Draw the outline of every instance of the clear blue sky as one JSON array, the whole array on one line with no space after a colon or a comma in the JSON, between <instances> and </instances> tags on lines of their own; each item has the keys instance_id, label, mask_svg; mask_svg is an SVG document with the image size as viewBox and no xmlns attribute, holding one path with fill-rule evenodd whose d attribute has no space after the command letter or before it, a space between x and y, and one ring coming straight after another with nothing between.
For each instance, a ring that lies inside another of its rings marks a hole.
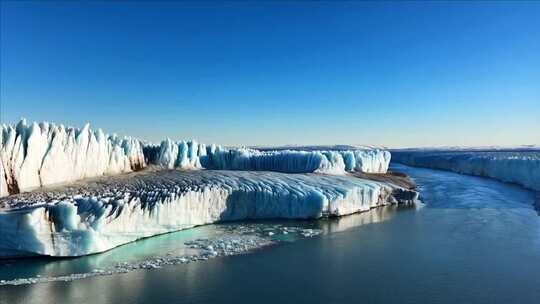
<instances>
[{"instance_id":1,"label":"clear blue sky","mask_svg":"<svg viewBox=\"0 0 540 304\"><path fill-rule=\"evenodd\" d=\"M540 143L540 2L444 2L321 3L304 1L293 3L268 2L208 3L74 2L1 2L1 121L13 124L21 117L31 120L47 120L81 127L86 121L105 130L156 141L168 136L175 139L195 139L208 143L257 145L346 143L387 145L392 147L442 145L507 145Z\"/></svg>"}]
</instances>

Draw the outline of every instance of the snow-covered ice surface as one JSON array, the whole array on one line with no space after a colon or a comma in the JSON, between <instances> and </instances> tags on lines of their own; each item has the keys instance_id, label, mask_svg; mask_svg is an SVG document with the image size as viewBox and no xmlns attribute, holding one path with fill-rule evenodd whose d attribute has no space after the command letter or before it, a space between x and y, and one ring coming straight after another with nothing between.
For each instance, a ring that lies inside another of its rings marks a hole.
<instances>
[{"instance_id":1,"label":"snow-covered ice surface","mask_svg":"<svg viewBox=\"0 0 540 304\"><path fill-rule=\"evenodd\" d=\"M149 168L142 171L111 177L104 177L57 188L25 193L0 199L0 257L41 255L58 256L77 256L106 251L117 246L142 238L210 223L234 220L279 218L300 219L339 216L364 211L383 205L414 202L417 196L416 192L389 183L364 179L349 175L340 176L319 174L290 174L262 171L199 170L195 171L161 170Z\"/></svg>"},{"instance_id":2,"label":"snow-covered ice surface","mask_svg":"<svg viewBox=\"0 0 540 304\"><path fill-rule=\"evenodd\" d=\"M90 177L123 173L137 170L145 166L142 144L137 140L130 138L120 138L115 135L106 135L99 129L93 132L87 123L82 129L72 128L45 122L28 124L22 119L16 126L2 125L0 129L0 197L34 189L39 187L78 180Z\"/></svg>"},{"instance_id":3,"label":"snow-covered ice surface","mask_svg":"<svg viewBox=\"0 0 540 304\"><path fill-rule=\"evenodd\" d=\"M531 149L514 150L510 149L488 150L475 149L472 151L454 149L450 151L440 150L396 150L392 151L392 155L393 161L412 166L446 170L466 174L488 177L496 179L501 181L519 184L527 188L540 191L540 150Z\"/></svg>"},{"instance_id":4,"label":"snow-covered ice surface","mask_svg":"<svg viewBox=\"0 0 540 304\"><path fill-rule=\"evenodd\" d=\"M157 164L167 168L197 169L202 168L218 170L274 171L288 173L309 173L314 172L332 174L342 174L349 172L386 173L391 157L388 151L376 149L362 149L344 150L342 146L331 147L327 150L316 150L317 147L299 147L303 150L297 149L266 148L262 150L243 148L226 148L214 145L207 146L193 141L184 141L176 142L169 140L165 140L158 146L149 145L144 149L150 163Z\"/></svg>"}]
</instances>

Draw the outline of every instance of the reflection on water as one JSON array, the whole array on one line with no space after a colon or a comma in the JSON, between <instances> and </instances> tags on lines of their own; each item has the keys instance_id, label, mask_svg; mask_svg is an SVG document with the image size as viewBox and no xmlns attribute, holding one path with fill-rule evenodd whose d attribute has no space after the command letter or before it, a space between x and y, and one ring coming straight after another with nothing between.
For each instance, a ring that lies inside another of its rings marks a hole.
<instances>
[{"instance_id":1,"label":"reflection on water","mask_svg":"<svg viewBox=\"0 0 540 304\"><path fill-rule=\"evenodd\" d=\"M326 219L317 221L317 227L322 230L326 234L339 232L364 225L368 224L377 223L388 220L397 214L397 212L405 210L414 210L416 206L410 205L411 206L404 205L402 206L394 205L373 209L368 212L361 213L335 218Z\"/></svg>"}]
</instances>

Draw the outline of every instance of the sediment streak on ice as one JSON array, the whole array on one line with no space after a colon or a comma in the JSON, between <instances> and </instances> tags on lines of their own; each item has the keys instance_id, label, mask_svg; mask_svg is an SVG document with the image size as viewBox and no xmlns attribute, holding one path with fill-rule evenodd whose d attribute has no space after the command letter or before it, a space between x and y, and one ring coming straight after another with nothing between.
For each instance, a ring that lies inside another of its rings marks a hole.
<instances>
[{"instance_id":1,"label":"sediment streak on ice","mask_svg":"<svg viewBox=\"0 0 540 304\"><path fill-rule=\"evenodd\" d=\"M7 208L0 212L0 256L23 256L27 255L76 256L104 251L141 238L215 222L245 219L280 218L300 219L344 215L367 210L378 206L411 202L411 195L402 201L398 194L405 190L389 184L347 176L312 174L288 174L272 172L222 171L205 170L185 172L175 170L154 171L146 170L125 176L103 178L97 182L42 192L32 192L11 197Z\"/></svg>"}]
</instances>

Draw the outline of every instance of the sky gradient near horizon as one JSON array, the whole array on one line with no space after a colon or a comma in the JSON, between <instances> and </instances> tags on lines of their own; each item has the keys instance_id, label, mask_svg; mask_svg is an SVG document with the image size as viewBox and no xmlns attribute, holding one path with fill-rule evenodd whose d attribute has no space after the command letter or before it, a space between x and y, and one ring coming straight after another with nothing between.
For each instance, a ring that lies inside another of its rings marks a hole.
<instances>
[{"instance_id":1,"label":"sky gradient near horizon","mask_svg":"<svg viewBox=\"0 0 540 304\"><path fill-rule=\"evenodd\" d=\"M38 121L46 120L76 126L89 122L94 128L154 141L167 137L230 145L338 144L369 144L396 147L459 145L470 146L540 144L540 2L326 2L208 2L202 3L85 2L3 2L0 14L0 116L2 123L14 123L21 117Z\"/></svg>"}]
</instances>

